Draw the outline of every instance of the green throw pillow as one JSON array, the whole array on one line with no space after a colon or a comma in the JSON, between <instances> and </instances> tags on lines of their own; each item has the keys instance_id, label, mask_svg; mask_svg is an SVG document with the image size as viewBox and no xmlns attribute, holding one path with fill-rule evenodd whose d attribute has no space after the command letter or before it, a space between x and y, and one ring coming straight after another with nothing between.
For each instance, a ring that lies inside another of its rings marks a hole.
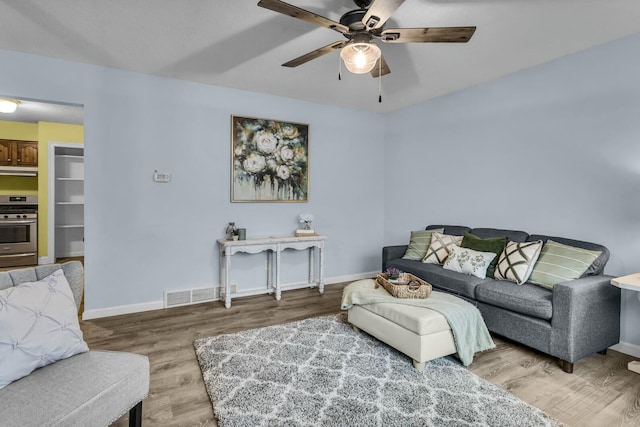
<instances>
[{"instance_id":1,"label":"green throw pillow","mask_svg":"<svg viewBox=\"0 0 640 427\"><path fill-rule=\"evenodd\" d=\"M593 251L566 245L551 240L547 240L542 249L541 253L529 279L529 282L550 289L556 284L581 277L595 260L600 256L601 251Z\"/></svg>"},{"instance_id":2,"label":"green throw pillow","mask_svg":"<svg viewBox=\"0 0 640 427\"><path fill-rule=\"evenodd\" d=\"M487 270L486 277L493 278L496 266L501 253L502 253L508 241L508 237L485 238L481 238L470 233L465 233L461 245L461 247L483 252L492 252L496 254L496 256L490 264Z\"/></svg>"},{"instance_id":3,"label":"green throw pillow","mask_svg":"<svg viewBox=\"0 0 640 427\"><path fill-rule=\"evenodd\" d=\"M433 232L438 232L442 233L445 229L441 228L440 229L426 230L412 231L408 248L402 258L412 260L417 260L421 261L424 257L431 242L431 237Z\"/></svg>"}]
</instances>

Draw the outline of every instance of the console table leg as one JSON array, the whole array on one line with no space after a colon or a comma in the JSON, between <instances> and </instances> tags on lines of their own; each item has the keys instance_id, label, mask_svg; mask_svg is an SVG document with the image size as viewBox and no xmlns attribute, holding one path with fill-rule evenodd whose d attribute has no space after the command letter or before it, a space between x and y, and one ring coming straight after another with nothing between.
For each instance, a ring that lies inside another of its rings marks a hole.
<instances>
[{"instance_id":1,"label":"console table leg","mask_svg":"<svg viewBox=\"0 0 640 427\"><path fill-rule=\"evenodd\" d=\"M281 290L280 285L281 287L280 276L281 255L281 251L278 249L276 252L276 276L275 293L275 297L277 301L281 301Z\"/></svg>"},{"instance_id":2,"label":"console table leg","mask_svg":"<svg viewBox=\"0 0 640 427\"><path fill-rule=\"evenodd\" d=\"M319 279L318 277L319 282L318 287L319 285L319 293L322 294L324 293L324 281L323 277L324 261L324 248L321 246L319 249Z\"/></svg>"},{"instance_id":3,"label":"console table leg","mask_svg":"<svg viewBox=\"0 0 640 427\"><path fill-rule=\"evenodd\" d=\"M315 247L310 247L309 250L309 275L308 282L309 286L314 286L315 284Z\"/></svg>"},{"instance_id":4,"label":"console table leg","mask_svg":"<svg viewBox=\"0 0 640 427\"><path fill-rule=\"evenodd\" d=\"M229 254L225 254L225 308L228 308L227 309L231 307L231 296L230 281L229 274L231 261L231 257Z\"/></svg>"},{"instance_id":5,"label":"console table leg","mask_svg":"<svg viewBox=\"0 0 640 427\"><path fill-rule=\"evenodd\" d=\"M274 285L273 284L273 251L269 250L267 252L267 287L269 291L269 292L273 292Z\"/></svg>"}]
</instances>

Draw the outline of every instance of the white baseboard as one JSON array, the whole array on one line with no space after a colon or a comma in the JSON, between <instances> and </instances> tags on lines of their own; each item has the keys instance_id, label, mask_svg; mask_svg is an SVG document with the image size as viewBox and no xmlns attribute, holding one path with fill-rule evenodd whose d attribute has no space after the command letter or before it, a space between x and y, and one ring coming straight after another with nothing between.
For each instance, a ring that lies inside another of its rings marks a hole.
<instances>
[{"instance_id":1,"label":"white baseboard","mask_svg":"<svg viewBox=\"0 0 640 427\"><path fill-rule=\"evenodd\" d=\"M351 275L339 276L332 277L325 280L325 284L333 284L346 282L359 280L371 278L375 278L380 271L371 271L373 272L368 272Z\"/></svg>"},{"instance_id":2,"label":"white baseboard","mask_svg":"<svg viewBox=\"0 0 640 427\"><path fill-rule=\"evenodd\" d=\"M78 257L84 256L85 252L83 251L79 251L75 252L71 252L61 253L57 253L57 257L56 258Z\"/></svg>"},{"instance_id":3,"label":"white baseboard","mask_svg":"<svg viewBox=\"0 0 640 427\"><path fill-rule=\"evenodd\" d=\"M158 310L164 308L164 304L163 300L135 304L119 306L90 310L85 310L82 316L82 320L87 320L99 318L108 317L126 314L138 313L147 311Z\"/></svg>"},{"instance_id":4,"label":"white baseboard","mask_svg":"<svg viewBox=\"0 0 640 427\"><path fill-rule=\"evenodd\" d=\"M55 259L52 257L48 256L38 257L38 265L52 264L55 263Z\"/></svg>"},{"instance_id":5,"label":"white baseboard","mask_svg":"<svg viewBox=\"0 0 640 427\"><path fill-rule=\"evenodd\" d=\"M640 359L640 346L626 342L621 342L609 348L611 349Z\"/></svg>"},{"instance_id":6,"label":"white baseboard","mask_svg":"<svg viewBox=\"0 0 640 427\"><path fill-rule=\"evenodd\" d=\"M142 303L89 310L85 310L82 316L82 320L87 320L114 316L126 314L130 314L163 309L165 301L161 300ZM374 277L378 273L374 271L350 275L332 277L325 280L325 284L328 285L358 280ZM282 284L283 290L290 286L294 286L301 285L298 283ZM282 297L286 299L286 295Z\"/></svg>"}]
</instances>

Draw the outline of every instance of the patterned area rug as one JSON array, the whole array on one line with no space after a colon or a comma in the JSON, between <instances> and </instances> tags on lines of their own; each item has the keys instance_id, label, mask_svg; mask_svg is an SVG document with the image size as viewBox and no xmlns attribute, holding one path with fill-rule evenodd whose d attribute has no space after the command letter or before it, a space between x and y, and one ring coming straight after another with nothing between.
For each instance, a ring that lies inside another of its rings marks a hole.
<instances>
[{"instance_id":1,"label":"patterned area rug","mask_svg":"<svg viewBox=\"0 0 640 427\"><path fill-rule=\"evenodd\" d=\"M558 426L556 422L539 410L470 372L453 358L442 358L427 363L423 372L416 371L408 357L362 332L356 333L346 322L344 313L336 316L313 318L286 324L197 340L194 344L206 387L213 404L213 410L221 427L250 426L528 426Z\"/></svg>"}]
</instances>

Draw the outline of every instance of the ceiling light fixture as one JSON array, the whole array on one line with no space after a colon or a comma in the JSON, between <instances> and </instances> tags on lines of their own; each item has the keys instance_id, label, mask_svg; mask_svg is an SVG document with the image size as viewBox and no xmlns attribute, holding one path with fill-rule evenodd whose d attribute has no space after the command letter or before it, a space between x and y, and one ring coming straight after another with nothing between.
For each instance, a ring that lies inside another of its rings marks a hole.
<instances>
[{"instance_id":1,"label":"ceiling light fixture","mask_svg":"<svg viewBox=\"0 0 640 427\"><path fill-rule=\"evenodd\" d=\"M362 34L354 37L353 42L346 45L341 51L340 55L344 62L347 69L351 72L357 74L362 74L370 72L374 67L381 55L381 50L376 44L370 42L370 37L366 34Z\"/></svg>"},{"instance_id":2,"label":"ceiling light fixture","mask_svg":"<svg viewBox=\"0 0 640 427\"><path fill-rule=\"evenodd\" d=\"M16 111L18 104L20 104L20 101L15 99L1 98L0 99L0 113L12 113Z\"/></svg>"}]
</instances>

